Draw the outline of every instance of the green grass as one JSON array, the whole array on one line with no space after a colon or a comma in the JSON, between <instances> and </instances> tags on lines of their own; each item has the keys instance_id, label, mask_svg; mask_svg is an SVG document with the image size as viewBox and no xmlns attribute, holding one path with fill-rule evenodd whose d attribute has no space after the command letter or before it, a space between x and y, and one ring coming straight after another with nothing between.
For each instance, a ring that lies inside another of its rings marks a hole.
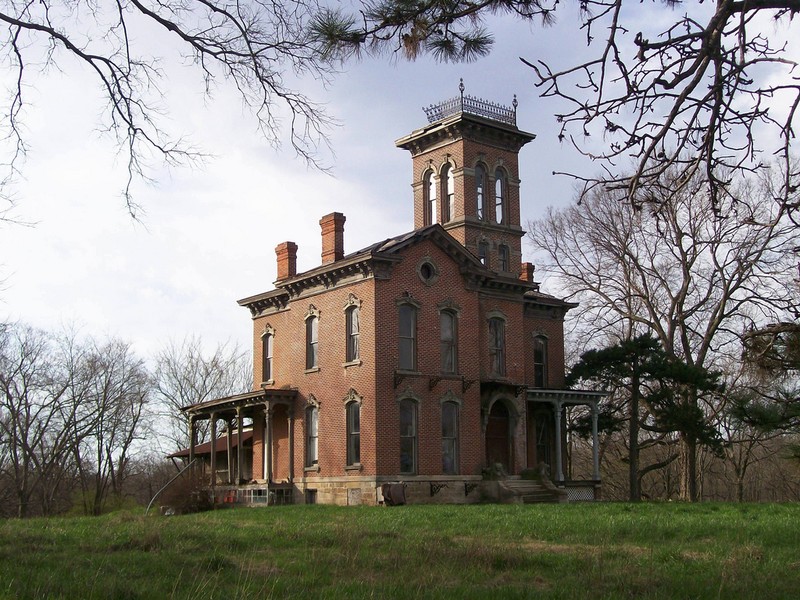
<instances>
[{"instance_id":1,"label":"green grass","mask_svg":"<svg viewBox=\"0 0 800 600\"><path fill-rule=\"evenodd\" d=\"M98 518L62 518L0 521L0 598L181 598L202 599L287 598L586 598L797 598L800 594L800 505L668 504L602 504L503 506L412 506L388 508L308 506L237 509L180 517L146 517L138 513L118 513Z\"/></svg>"}]
</instances>

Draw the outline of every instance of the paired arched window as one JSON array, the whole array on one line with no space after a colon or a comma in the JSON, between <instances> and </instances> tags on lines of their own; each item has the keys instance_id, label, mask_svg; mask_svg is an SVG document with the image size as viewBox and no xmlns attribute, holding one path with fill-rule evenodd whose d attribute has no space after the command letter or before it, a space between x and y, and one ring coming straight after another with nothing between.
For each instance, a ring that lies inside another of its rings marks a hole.
<instances>
[{"instance_id":1,"label":"paired arched window","mask_svg":"<svg viewBox=\"0 0 800 600\"><path fill-rule=\"evenodd\" d=\"M534 387L539 388L546 388L548 384L547 377L548 364L547 351L547 338L543 336L536 336L533 341L533 355L534 377Z\"/></svg>"},{"instance_id":2,"label":"paired arched window","mask_svg":"<svg viewBox=\"0 0 800 600\"><path fill-rule=\"evenodd\" d=\"M319 408L315 405L310 405L306 408L305 415L306 451L306 467L312 467L318 465L318 445L319 433L318 435Z\"/></svg>"},{"instance_id":3,"label":"paired arched window","mask_svg":"<svg viewBox=\"0 0 800 600\"><path fill-rule=\"evenodd\" d=\"M403 303L399 305L398 314L399 329L398 340L398 368L403 370L416 371L416 348L417 326L417 309L414 305L407 303Z\"/></svg>"},{"instance_id":4,"label":"paired arched window","mask_svg":"<svg viewBox=\"0 0 800 600\"><path fill-rule=\"evenodd\" d=\"M273 380L273 356L274 334L270 331L268 331L263 334L261 339L262 345L262 382L268 382Z\"/></svg>"},{"instance_id":5,"label":"paired arched window","mask_svg":"<svg viewBox=\"0 0 800 600\"><path fill-rule=\"evenodd\" d=\"M459 473L459 458L458 454L459 440L459 407L457 403L452 401L446 401L442 403L442 469L444 474L454 475Z\"/></svg>"},{"instance_id":6,"label":"paired arched window","mask_svg":"<svg viewBox=\"0 0 800 600\"><path fill-rule=\"evenodd\" d=\"M482 165L477 165L475 168L475 178L477 207L477 215L479 219L483 220L488 218L487 212L486 185L486 171Z\"/></svg>"},{"instance_id":7,"label":"paired arched window","mask_svg":"<svg viewBox=\"0 0 800 600\"><path fill-rule=\"evenodd\" d=\"M498 167L495 172L495 219L498 224L502 224L505 223L506 215L506 205L507 183L504 171Z\"/></svg>"},{"instance_id":8,"label":"paired arched window","mask_svg":"<svg viewBox=\"0 0 800 600\"><path fill-rule=\"evenodd\" d=\"M413 400L406 398L399 401L400 444L400 473L412 475L417 473L417 403Z\"/></svg>"},{"instance_id":9,"label":"paired arched window","mask_svg":"<svg viewBox=\"0 0 800 600\"><path fill-rule=\"evenodd\" d=\"M488 324L489 342L490 366L492 374L499 376L505 376L506 372L505 349L505 323L504 319L497 317L489 318Z\"/></svg>"},{"instance_id":10,"label":"paired arched window","mask_svg":"<svg viewBox=\"0 0 800 600\"><path fill-rule=\"evenodd\" d=\"M426 226L437 222L438 217L437 208L437 200L436 179L433 170L428 170L423 178L424 194L424 223Z\"/></svg>"},{"instance_id":11,"label":"paired arched window","mask_svg":"<svg viewBox=\"0 0 800 600\"><path fill-rule=\"evenodd\" d=\"M457 371L457 318L455 313L451 310L442 310L440 313L440 346L441 372L445 374L455 374Z\"/></svg>"},{"instance_id":12,"label":"paired arched window","mask_svg":"<svg viewBox=\"0 0 800 600\"><path fill-rule=\"evenodd\" d=\"M452 166L450 164L446 164L443 168L442 173L442 179L444 187L443 192L443 207L444 215L443 222L448 222L454 219L455 213L454 175Z\"/></svg>"}]
</instances>

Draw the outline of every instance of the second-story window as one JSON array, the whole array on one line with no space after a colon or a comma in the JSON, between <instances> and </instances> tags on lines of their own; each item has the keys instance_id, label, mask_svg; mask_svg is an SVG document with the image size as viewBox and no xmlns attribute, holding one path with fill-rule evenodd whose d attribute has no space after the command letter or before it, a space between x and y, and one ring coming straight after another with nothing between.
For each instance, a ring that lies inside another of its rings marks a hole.
<instances>
[{"instance_id":1,"label":"second-story window","mask_svg":"<svg viewBox=\"0 0 800 600\"><path fill-rule=\"evenodd\" d=\"M424 223L426 226L434 223L438 221L436 182L434 172L429 170L425 175L423 180L424 190Z\"/></svg>"},{"instance_id":2,"label":"second-story window","mask_svg":"<svg viewBox=\"0 0 800 600\"><path fill-rule=\"evenodd\" d=\"M506 215L506 202L505 204L507 189L505 174L499 167L495 172L495 219L497 223L501 224L505 223Z\"/></svg>"},{"instance_id":3,"label":"second-story window","mask_svg":"<svg viewBox=\"0 0 800 600\"><path fill-rule=\"evenodd\" d=\"M546 388L548 384L547 377L547 338L543 336L535 336L533 343L534 388Z\"/></svg>"},{"instance_id":4,"label":"second-story window","mask_svg":"<svg viewBox=\"0 0 800 600\"><path fill-rule=\"evenodd\" d=\"M354 362L359 360L359 354L360 310L358 306L351 306L346 311L346 362Z\"/></svg>"},{"instance_id":5,"label":"second-story window","mask_svg":"<svg viewBox=\"0 0 800 600\"><path fill-rule=\"evenodd\" d=\"M262 381L265 382L272 381L273 377L273 350L274 336L272 332L268 331L263 334L261 339L262 343Z\"/></svg>"},{"instance_id":6,"label":"second-story window","mask_svg":"<svg viewBox=\"0 0 800 600\"><path fill-rule=\"evenodd\" d=\"M506 372L505 351L505 321L498 317L492 317L488 323L489 343L490 367L492 374L499 376L505 376Z\"/></svg>"},{"instance_id":7,"label":"second-story window","mask_svg":"<svg viewBox=\"0 0 800 600\"><path fill-rule=\"evenodd\" d=\"M314 369L318 367L318 336L319 316L312 314L306 318L306 369Z\"/></svg>"},{"instance_id":8,"label":"second-story window","mask_svg":"<svg viewBox=\"0 0 800 600\"><path fill-rule=\"evenodd\" d=\"M398 368L402 370L408 370L412 371L416 370L416 321L417 311L416 307L411 304L404 303L399 306L399 315L398 355L399 353Z\"/></svg>"},{"instance_id":9,"label":"second-story window","mask_svg":"<svg viewBox=\"0 0 800 600\"><path fill-rule=\"evenodd\" d=\"M441 372L447 374L453 374L457 372L457 346L456 323L456 316L451 310L443 310L440 314L440 344Z\"/></svg>"}]
</instances>

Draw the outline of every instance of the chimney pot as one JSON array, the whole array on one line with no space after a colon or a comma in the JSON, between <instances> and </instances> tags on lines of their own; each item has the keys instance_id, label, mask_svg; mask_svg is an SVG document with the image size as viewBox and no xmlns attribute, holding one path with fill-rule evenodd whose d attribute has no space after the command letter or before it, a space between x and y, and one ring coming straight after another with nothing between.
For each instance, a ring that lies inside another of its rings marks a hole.
<instances>
[{"instance_id":1,"label":"chimney pot","mask_svg":"<svg viewBox=\"0 0 800 600\"><path fill-rule=\"evenodd\" d=\"M525 262L521 264L521 270L520 279L529 283L534 283L534 278L535 266L529 262Z\"/></svg>"}]
</instances>

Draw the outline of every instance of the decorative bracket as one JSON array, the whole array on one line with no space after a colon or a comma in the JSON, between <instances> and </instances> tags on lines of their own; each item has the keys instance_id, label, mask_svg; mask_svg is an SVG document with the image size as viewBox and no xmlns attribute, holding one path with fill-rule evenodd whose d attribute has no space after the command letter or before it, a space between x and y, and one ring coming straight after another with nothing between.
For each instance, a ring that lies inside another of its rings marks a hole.
<instances>
[{"instance_id":1,"label":"decorative bracket","mask_svg":"<svg viewBox=\"0 0 800 600\"><path fill-rule=\"evenodd\" d=\"M470 380L466 379L466 377L462 375L462 393L466 393L466 392L473 383L475 383L475 380Z\"/></svg>"},{"instance_id":2,"label":"decorative bracket","mask_svg":"<svg viewBox=\"0 0 800 600\"><path fill-rule=\"evenodd\" d=\"M480 484L473 482L465 482L464 487L464 492L465 496L467 496L473 491L480 486L478 485Z\"/></svg>"},{"instance_id":3,"label":"decorative bracket","mask_svg":"<svg viewBox=\"0 0 800 600\"><path fill-rule=\"evenodd\" d=\"M429 390L433 390L438 383L442 380L442 377L438 376L433 376L429 378L428 388Z\"/></svg>"},{"instance_id":4,"label":"decorative bracket","mask_svg":"<svg viewBox=\"0 0 800 600\"><path fill-rule=\"evenodd\" d=\"M395 371L394 374L394 388L397 389L401 382L405 379L406 375L402 373Z\"/></svg>"}]
</instances>

